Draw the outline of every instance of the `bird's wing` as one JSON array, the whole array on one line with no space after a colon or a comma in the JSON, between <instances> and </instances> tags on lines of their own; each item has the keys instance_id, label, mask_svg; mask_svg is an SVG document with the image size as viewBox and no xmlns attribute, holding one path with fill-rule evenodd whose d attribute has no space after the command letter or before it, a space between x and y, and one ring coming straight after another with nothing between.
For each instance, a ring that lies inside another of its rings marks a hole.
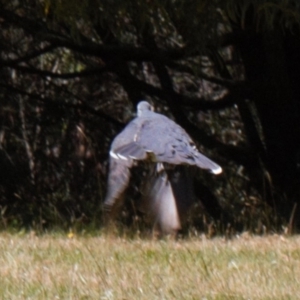
<instances>
[{"instance_id":1,"label":"bird's wing","mask_svg":"<svg viewBox=\"0 0 300 300\"><path fill-rule=\"evenodd\" d=\"M114 150L114 155L118 158L120 158L124 160L130 159L141 160L145 160L147 157L147 152L141 145L136 142L133 141L129 143L124 145Z\"/></svg>"},{"instance_id":2,"label":"bird's wing","mask_svg":"<svg viewBox=\"0 0 300 300\"><path fill-rule=\"evenodd\" d=\"M166 234L172 234L177 232L181 227L180 220L177 208L176 201L168 176L165 170L160 170L159 174L155 172L150 177L143 191L142 210L148 215L155 226L158 226L161 233Z\"/></svg>"},{"instance_id":3,"label":"bird's wing","mask_svg":"<svg viewBox=\"0 0 300 300\"><path fill-rule=\"evenodd\" d=\"M130 178L130 173L131 161L119 161L113 158L110 158L109 173L108 177L107 192L104 202L104 209L112 215L116 214L116 213L123 202L123 197L124 193L128 186Z\"/></svg>"},{"instance_id":4,"label":"bird's wing","mask_svg":"<svg viewBox=\"0 0 300 300\"><path fill-rule=\"evenodd\" d=\"M173 121L165 116L152 112L148 112L147 117L147 122L143 121L143 126L140 127L139 133L136 138L136 142L135 148L144 149L147 154L152 154L157 162L163 162L178 165L182 164L195 165L200 168L210 170L213 174L218 174L222 172L222 168L211 160L199 152L192 140L185 130ZM140 157L143 159L147 156L144 152Z\"/></svg>"},{"instance_id":5,"label":"bird's wing","mask_svg":"<svg viewBox=\"0 0 300 300\"><path fill-rule=\"evenodd\" d=\"M213 173L214 174L218 175L218 174L222 173L222 168L217 164L199 152L198 152L196 156L194 157L196 157L195 162L196 160L196 164L199 168L206 169Z\"/></svg>"},{"instance_id":6,"label":"bird's wing","mask_svg":"<svg viewBox=\"0 0 300 300\"><path fill-rule=\"evenodd\" d=\"M109 170L107 189L107 193L104 202L104 206L105 210L110 212L117 211L121 205L123 201L123 195L128 186L130 178L130 170L135 162L129 157L124 157L116 152L116 149L125 145L133 139L134 132L137 130L138 126L135 119L124 128L124 130L115 137L112 143L110 151Z\"/></svg>"}]
</instances>

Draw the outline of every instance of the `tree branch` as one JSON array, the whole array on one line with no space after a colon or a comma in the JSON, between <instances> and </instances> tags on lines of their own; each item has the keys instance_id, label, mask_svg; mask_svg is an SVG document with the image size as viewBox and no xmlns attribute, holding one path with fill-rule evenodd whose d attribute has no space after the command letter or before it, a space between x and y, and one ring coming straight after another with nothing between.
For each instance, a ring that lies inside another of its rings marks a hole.
<instances>
[{"instance_id":1,"label":"tree branch","mask_svg":"<svg viewBox=\"0 0 300 300\"><path fill-rule=\"evenodd\" d=\"M208 100L207 98L203 98L191 97L180 94L174 91L167 91L154 86L147 83L143 81L138 79L131 75L130 79L134 82L135 87L141 91L151 96L156 96L162 99L166 99L166 97L171 97L175 98L179 101L181 106L189 107L203 111L214 110L219 110L231 107L236 104L240 101L241 92L235 90L227 92L223 97L218 100Z\"/></svg>"},{"instance_id":2,"label":"tree branch","mask_svg":"<svg viewBox=\"0 0 300 300\"><path fill-rule=\"evenodd\" d=\"M1 9L0 12L0 17L12 23L33 35L37 35L39 38L49 42L56 47L63 47L84 54L99 57L106 59L110 59L118 57L126 61L136 61L138 62L156 60L161 61L165 61L165 59L182 59L186 54L184 48L173 48L166 50L160 50L154 53L143 47L136 47L129 45L124 45L120 46L116 45L103 45L95 43L80 34L79 35L84 43L78 43L65 36L47 28L46 23L42 21L35 21L25 17L18 15L7 10Z\"/></svg>"},{"instance_id":3,"label":"tree branch","mask_svg":"<svg viewBox=\"0 0 300 300\"><path fill-rule=\"evenodd\" d=\"M199 70L195 71L188 66L180 65L172 60L177 60L182 59L188 56L193 56L197 53L187 53L184 48L173 48L165 50L162 50L156 47L155 51L151 51L149 47L134 47L130 45L116 45L116 43L112 43L111 45L103 45L92 42L91 40L81 34L79 34L82 43L75 42L71 39L48 29L45 23L34 21L5 10L0 11L0 16L10 21L28 31L32 34L37 35L52 44L48 46L53 48L60 47L67 48L76 52L87 55L91 55L102 58L107 62L114 60L131 61L140 62L151 61L158 64L163 64L177 71L189 73L208 81L214 83L230 88L244 87L247 83L242 81L237 81L211 76ZM72 78L71 74L61 78ZM17 59L14 63L14 64L19 63ZM52 76L50 73L45 76ZM9 62L5 62L5 64L9 64Z\"/></svg>"},{"instance_id":4,"label":"tree branch","mask_svg":"<svg viewBox=\"0 0 300 300\"><path fill-rule=\"evenodd\" d=\"M221 85L228 88L233 88L242 87L248 84L244 81L238 81L226 79L214 76L211 76L199 70L195 71L191 68L189 66L181 65L177 63L171 61L166 63L167 66L177 71L187 73L193 75L210 82Z\"/></svg>"},{"instance_id":5,"label":"tree branch","mask_svg":"<svg viewBox=\"0 0 300 300\"><path fill-rule=\"evenodd\" d=\"M53 45L49 45L43 48L32 52L22 57L16 59L10 60L0 60L0 67L5 67L9 66L11 67L20 63L25 62L26 62L41 55L51 51L55 49L58 46Z\"/></svg>"},{"instance_id":6,"label":"tree branch","mask_svg":"<svg viewBox=\"0 0 300 300\"><path fill-rule=\"evenodd\" d=\"M26 73L39 75L45 77L57 78L66 79L70 79L80 77L87 77L97 75L106 72L112 71L114 69L110 66L106 65L104 67L94 68L86 70L80 72L66 73L58 74L60 73L54 73L50 71L41 70L39 69L22 66L17 65L15 66L9 66L12 68L21 72Z\"/></svg>"},{"instance_id":7,"label":"tree branch","mask_svg":"<svg viewBox=\"0 0 300 300\"><path fill-rule=\"evenodd\" d=\"M86 104L76 104L64 102L53 101L52 99L48 98L42 98L39 94L29 93L17 87L0 83L0 87L4 88L10 92L29 97L29 98L40 101L41 102L47 104L53 104L58 106L62 106L68 108L77 109L81 109L85 111L101 118L113 124L119 128L123 128L124 124L115 119L108 115L98 110L96 110L92 107Z\"/></svg>"}]
</instances>

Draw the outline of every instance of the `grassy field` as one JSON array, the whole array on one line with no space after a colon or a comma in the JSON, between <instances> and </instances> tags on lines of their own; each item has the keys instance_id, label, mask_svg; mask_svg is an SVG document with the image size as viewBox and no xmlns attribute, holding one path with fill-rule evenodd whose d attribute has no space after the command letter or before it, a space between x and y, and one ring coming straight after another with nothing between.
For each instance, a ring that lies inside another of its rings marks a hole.
<instances>
[{"instance_id":1,"label":"grassy field","mask_svg":"<svg viewBox=\"0 0 300 300\"><path fill-rule=\"evenodd\" d=\"M207 239L203 237L172 241L141 239L137 238L127 239L103 234L96 237L56 234L37 236L33 233L23 234L0 233L0 299L152 299L300 299L300 236L287 237L281 236L251 237L245 234L228 241L221 238Z\"/></svg>"}]
</instances>

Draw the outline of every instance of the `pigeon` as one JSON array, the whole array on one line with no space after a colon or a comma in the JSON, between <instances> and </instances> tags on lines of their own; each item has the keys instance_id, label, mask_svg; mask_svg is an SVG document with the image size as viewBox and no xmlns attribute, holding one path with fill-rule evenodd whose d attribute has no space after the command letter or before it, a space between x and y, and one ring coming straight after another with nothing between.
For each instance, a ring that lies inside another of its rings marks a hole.
<instances>
[{"instance_id":1,"label":"pigeon","mask_svg":"<svg viewBox=\"0 0 300 300\"><path fill-rule=\"evenodd\" d=\"M117 160L149 160L155 162L169 163L175 165L183 164L194 165L200 168L209 170L215 174L221 174L222 168L197 150L195 144L185 130L169 118L161 114L154 112L152 107L147 101L141 101L137 107L137 118L130 122L123 132L119 134L114 142L110 151L110 156Z\"/></svg>"},{"instance_id":2,"label":"pigeon","mask_svg":"<svg viewBox=\"0 0 300 300\"><path fill-rule=\"evenodd\" d=\"M214 174L219 174L223 171L220 166L199 152L191 138L183 128L167 117L154 111L153 107L146 101L140 101L137 106L137 116L126 126L122 132L117 135L113 141L109 152L110 156L107 194L104 201L104 208L110 214L110 218L114 218L124 200L124 194L130 182L131 169L139 162L147 162L150 166L146 180L147 184L142 192L143 196L142 204L143 208L151 218L154 224L161 232L166 234L178 231L181 227L181 221L182 216L188 209L194 201L194 196L186 168L181 168L185 166L195 166L203 169L208 170ZM175 166L173 171L165 168L169 165Z\"/></svg>"},{"instance_id":3,"label":"pigeon","mask_svg":"<svg viewBox=\"0 0 300 300\"><path fill-rule=\"evenodd\" d=\"M147 215L148 219L152 224L155 232L159 232L163 235L175 235L182 227L182 221L186 216L189 209L195 201L195 197L193 189L192 181L189 170L184 166L177 166L174 168L165 168L165 165L159 163L151 171L142 190L142 200L139 206L139 210Z\"/></svg>"}]
</instances>

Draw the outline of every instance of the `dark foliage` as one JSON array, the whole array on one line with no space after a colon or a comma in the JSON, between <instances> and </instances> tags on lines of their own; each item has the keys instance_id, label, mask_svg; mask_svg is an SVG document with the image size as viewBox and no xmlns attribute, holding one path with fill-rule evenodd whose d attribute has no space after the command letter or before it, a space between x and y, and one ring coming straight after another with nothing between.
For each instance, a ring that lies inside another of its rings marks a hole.
<instances>
[{"instance_id":1,"label":"dark foliage","mask_svg":"<svg viewBox=\"0 0 300 300\"><path fill-rule=\"evenodd\" d=\"M226 231L248 229L260 232L267 230L291 229L298 219L300 137L299 109L300 47L300 8L296 1L208 1L55 1L0 1L0 198L2 228L9 226L45 228L55 226L101 226L102 214L101 206L105 192L108 149L112 139L132 117L138 100L145 99L152 101L158 110L173 117L197 141L204 152L224 167L224 174L216 178L209 174L197 173L195 179L199 204L191 214L190 225L200 229ZM137 197L135 184L127 195L129 203L134 203Z\"/></svg>"}]
</instances>

